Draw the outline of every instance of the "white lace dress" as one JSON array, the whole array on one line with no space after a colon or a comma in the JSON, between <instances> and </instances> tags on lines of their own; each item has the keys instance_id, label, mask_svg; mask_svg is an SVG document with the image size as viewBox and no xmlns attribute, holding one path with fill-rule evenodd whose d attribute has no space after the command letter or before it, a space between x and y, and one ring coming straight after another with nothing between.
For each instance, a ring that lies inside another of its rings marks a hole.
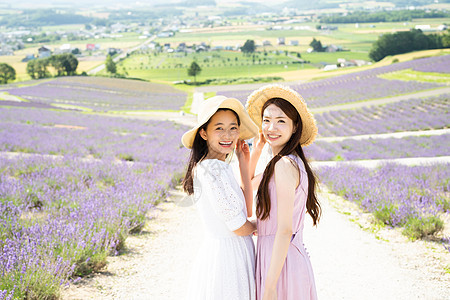
<instances>
[{"instance_id":1,"label":"white lace dress","mask_svg":"<svg viewBox=\"0 0 450 300\"><path fill-rule=\"evenodd\" d=\"M234 176L231 166L227 163L216 159L207 159L197 165L194 178L194 200L205 229L205 238L202 245L200 245L191 275L188 293L188 299L203 300L221 300L235 300L255 299L255 249L251 235L242 237L237 235L233 232L244 224L247 218L244 195Z\"/></svg>"}]
</instances>

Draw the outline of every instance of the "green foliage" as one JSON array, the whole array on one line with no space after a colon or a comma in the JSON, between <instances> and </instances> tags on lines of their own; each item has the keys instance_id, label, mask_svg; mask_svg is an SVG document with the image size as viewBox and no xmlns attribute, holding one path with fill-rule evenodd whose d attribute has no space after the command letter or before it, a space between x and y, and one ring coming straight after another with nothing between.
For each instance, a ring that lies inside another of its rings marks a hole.
<instances>
[{"instance_id":1,"label":"green foliage","mask_svg":"<svg viewBox=\"0 0 450 300\"><path fill-rule=\"evenodd\" d=\"M14 81L16 78L16 73L15 69L8 64L4 63L0 63L0 84L5 84L9 81Z\"/></svg>"},{"instance_id":2,"label":"green foliage","mask_svg":"<svg viewBox=\"0 0 450 300\"><path fill-rule=\"evenodd\" d=\"M188 69L188 75L190 76L194 76L194 80L196 83L196 77L201 71L201 69L199 65L194 61L193 61Z\"/></svg>"},{"instance_id":3,"label":"green foliage","mask_svg":"<svg viewBox=\"0 0 450 300\"><path fill-rule=\"evenodd\" d=\"M70 53L71 54L66 53L66 54L55 55L50 57L49 60L50 65L54 67L57 72L57 76L63 76L65 75L70 76L75 74L78 65L78 61L76 57L72 54Z\"/></svg>"},{"instance_id":4,"label":"green foliage","mask_svg":"<svg viewBox=\"0 0 450 300\"><path fill-rule=\"evenodd\" d=\"M316 40L314 37L312 41L310 44L310 45L314 50L316 52L324 52L325 50L324 46L323 48L321 41L320 43L320 40Z\"/></svg>"},{"instance_id":5,"label":"green foliage","mask_svg":"<svg viewBox=\"0 0 450 300\"><path fill-rule=\"evenodd\" d=\"M116 74L117 70L116 64L115 63L110 55L108 55L105 62L106 71L109 73L114 74Z\"/></svg>"},{"instance_id":6,"label":"green foliage","mask_svg":"<svg viewBox=\"0 0 450 300\"><path fill-rule=\"evenodd\" d=\"M321 23L363 23L386 22L393 22L410 21L416 18L450 18L450 13L445 12L441 11L417 10L396 10L394 11L385 11L373 12L357 11L346 15L336 14L329 16L323 16L319 19Z\"/></svg>"},{"instance_id":7,"label":"green foliage","mask_svg":"<svg viewBox=\"0 0 450 300\"><path fill-rule=\"evenodd\" d=\"M241 47L241 51L246 54L253 53L255 52L255 48L256 49L254 40L246 40L243 47Z\"/></svg>"},{"instance_id":8,"label":"green foliage","mask_svg":"<svg viewBox=\"0 0 450 300\"><path fill-rule=\"evenodd\" d=\"M51 9L25 9L19 14L13 16L15 17L8 18L4 18L0 19L0 25L8 27L31 27L50 26L54 25L75 24L79 24L88 23L95 19L89 17L83 16L79 14L63 12L61 10Z\"/></svg>"},{"instance_id":9,"label":"green foliage","mask_svg":"<svg viewBox=\"0 0 450 300\"><path fill-rule=\"evenodd\" d=\"M49 60L46 58L42 59L37 59L29 61L27 64L26 70L29 75L32 79L36 79L45 78L50 76L50 74L47 68L49 64Z\"/></svg>"},{"instance_id":10,"label":"green foliage","mask_svg":"<svg viewBox=\"0 0 450 300\"><path fill-rule=\"evenodd\" d=\"M370 58L375 61L379 61L387 56L405 53L413 51L432 49L439 49L443 47L442 36L435 34L425 35L421 30L413 29L406 32L398 32L391 34L384 34L374 43L369 53Z\"/></svg>"},{"instance_id":11,"label":"green foliage","mask_svg":"<svg viewBox=\"0 0 450 300\"><path fill-rule=\"evenodd\" d=\"M403 234L414 240L425 237L425 236L432 235L442 230L444 226L443 221L439 217L433 216L428 217L420 218L415 218L411 217L405 225L405 229L403 230Z\"/></svg>"}]
</instances>

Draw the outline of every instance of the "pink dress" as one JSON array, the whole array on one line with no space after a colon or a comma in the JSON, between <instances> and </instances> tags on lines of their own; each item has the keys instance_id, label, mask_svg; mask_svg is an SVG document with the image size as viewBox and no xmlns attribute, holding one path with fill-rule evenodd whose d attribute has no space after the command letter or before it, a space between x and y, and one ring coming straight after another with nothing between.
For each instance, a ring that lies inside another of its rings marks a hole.
<instances>
[{"instance_id":1,"label":"pink dress","mask_svg":"<svg viewBox=\"0 0 450 300\"><path fill-rule=\"evenodd\" d=\"M292 229L294 233L290 243L286 259L277 284L277 292L279 300L302 300L317 299L314 277L310 260L303 243L303 229L306 212L306 206L308 186L307 174L303 163L299 157L295 155L288 155L299 165L300 175L300 184L297 188L295 194ZM276 190L274 178L272 178L269 184L269 191L271 199L271 206L270 217L263 221L258 218L257 223L258 232L256 262L256 295L258 300L262 299L264 291L267 272L269 268L275 236L277 229L277 205Z\"/></svg>"}]
</instances>

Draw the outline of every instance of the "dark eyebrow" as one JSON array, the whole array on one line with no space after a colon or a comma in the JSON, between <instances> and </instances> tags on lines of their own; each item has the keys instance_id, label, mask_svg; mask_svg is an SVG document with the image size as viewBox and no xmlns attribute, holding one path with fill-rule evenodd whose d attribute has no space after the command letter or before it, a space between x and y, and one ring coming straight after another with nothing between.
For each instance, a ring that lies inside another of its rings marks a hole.
<instances>
[{"instance_id":1,"label":"dark eyebrow","mask_svg":"<svg viewBox=\"0 0 450 300\"><path fill-rule=\"evenodd\" d=\"M224 125L223 123L222 123L217 123L213 126ZM239 125L237 123L233 122L234 123L230 123L230 125Z\"/></svg>"},{"instance_id":2,"label":"dark eyebrow","mask_svg":"<svg viewBox=\"0 0 450 300\"><path fill-rule=\"evenodd\" d=\"M279 116L277 117L274 118L276 119L284 119L287 117ZM263 116L263 117L267 118L271 118L268 116Z\"/></svg>"}]
</instances>

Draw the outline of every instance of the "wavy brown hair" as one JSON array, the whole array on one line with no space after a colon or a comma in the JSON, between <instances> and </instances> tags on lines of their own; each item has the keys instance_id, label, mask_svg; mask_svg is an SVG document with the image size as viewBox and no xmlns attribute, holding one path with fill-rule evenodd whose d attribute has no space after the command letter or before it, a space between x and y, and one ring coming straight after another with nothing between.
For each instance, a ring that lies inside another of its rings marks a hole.
<instances>
[{"instance_id":1,"label":"wavy brown hair","mask_svg":"<svg viewBox=\"0 0 450 300\"><path fill-rule=\"evenodd\" d=\"M208 121L199 128L196 133L191 151L187 170L186 174L182 182L183 189L188 195L192 195L194 193L193 182L193 176L194 176L193 172L195 167L208 153L208 147L207 142L200 136L200 132L203 128L206 132L207 127L211 120L212 116ZM216 111L230 111L234 113L237 119L238 124L240 127L240 119L237 113L231 109L225 108L220 108Z\"/></svg>"},{"instance_id":2,"label":"wavy brown hair","mask_svg":"<svg viewBox=\"0 0 450 300\"><path fill-rule=\"evenodd\" d=\"M261 182L258 189L256 203L257 201L256 211L257 217L262 220L266 219L270 216L271 204L269 190L269 183L273 176L276 163L284 156L291 154L296 154L303 161L308 179L308 190L306 206L307 211L313 220L313 225L317 225L321 214L321 208L316 195L316 188L317 182L316 177L309 164L305 156L302 148L300 144L300 139L302 132L302 123L301 118L296 108L289 102L281 98L272 98L265 102L260 115L263 115L264 111L269 105L273 104L280 108L293 122L295 131L289 140L280 152L269 162L264 171ZM300 170L299 172L299 178L301 175Z\"/></svg>"}]
</instances>

